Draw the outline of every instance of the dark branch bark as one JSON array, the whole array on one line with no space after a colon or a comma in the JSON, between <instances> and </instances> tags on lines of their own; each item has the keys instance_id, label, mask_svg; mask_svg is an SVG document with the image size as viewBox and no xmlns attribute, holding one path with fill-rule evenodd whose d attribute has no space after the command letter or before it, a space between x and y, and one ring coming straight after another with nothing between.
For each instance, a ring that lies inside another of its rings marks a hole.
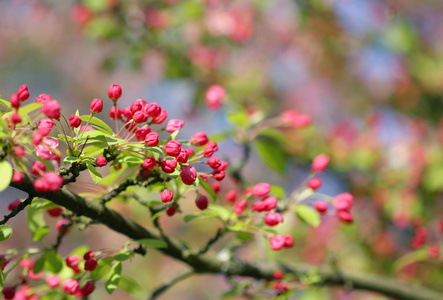
<instances>
[{"instance_id":1,"label":"dark branch bark","mask_svg":"<svg viewBox=\"0 0 443 300\"><path fill-rule=\"evenodd\" d=\"M153 238L163 240L168 244L168 248L160 249L163 253L187 264L197 273L220 273L228 275L236 275L260 279L272 279L274 271L283 269L287 273L291 273L297 278L302 278L314 270L321 276L322 280L320 284L331 286L339 285L344 286L350 286L355 289L373 291L398 299L417 300L438 300L443 299L443 294L423 287L409 285L388 277L334 270L329 267L317 267L300 264L290 266L267 262L257 262L252 264L232 259L228 261L222 261L212 254L199 255L198 251L194 253L184 248L179 240L171 238L166 239L156 230L145 228L128 218L110 209L98 202L89 201L65 189L61 189L55 192L40 194L35 191L31 182L27 178L20 186L11 182L11 186L35 196L47 199L68 209L78 215L85 216L105 225L111 229L133 239Z\"/></svg>"}]
</instances>

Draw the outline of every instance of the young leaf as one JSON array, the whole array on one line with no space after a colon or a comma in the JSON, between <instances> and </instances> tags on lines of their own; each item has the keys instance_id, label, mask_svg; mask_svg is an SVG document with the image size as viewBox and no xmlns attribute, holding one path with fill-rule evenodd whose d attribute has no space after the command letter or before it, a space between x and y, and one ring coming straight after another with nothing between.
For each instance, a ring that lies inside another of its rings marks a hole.
<instances>
[{"instance_id":1,"label":"young leaf","mask_svg":"<svg viewBox=\"0 0 443 300\"><path fill-rule=\"evenodd\" d=\"M87 162L87 168L95 184L96 184L100 183L102 179L102 175L98 171L92 164L93 163Z\"/></svg>"},{"instance_id":2,"label":"young leaf","mask_svg":"<svg viewBox=\"0 0 443 300\"><path fill-rule=\"evenodd\" d=\"M215 192L212 188L205 180L201 179L200 178L199 183L211 197L215 202L217 197Z\"/></svg>"},{"instance_id":3,"label":"young leaf","mask_svg":"<svg viewBox=\"0 0 443 300\"><path fill-rule=\"evenodd\" d=\"M10 184L13 173L13 170L11 164L7 161L3 161L1 162L0 163L0 172L1 176L0 183L0 192L6 189L9 185Z\"/></svg>"},{"instance_id":4,"label":"young leaf","mask_svg":"<svg viewBox=\"0 0 443 300\"><path fill-rule=\"evenodd\" d=\"M61 256L57 253L56 253L54 249L49 249L51 250L47 250L46 255L45 266L45 270L47 270L53 273L57 273L61 271L63 267L63 260Z\"/></svg>"},{"instance_id":5,"label":"young leaf","mask_svg":"<svg viewBox=\"0 0 443 300\"><path fill-rule=\"evenodd\" d=\"M3 241L7 239L12 235L13 231L11 227L7 225L0 225L0 241Z\"/></svg>"},{"instance_id":6,"label":"young leaf","mask_svg":"<svg viewBox=\"0 0 443 300\"><path fill-rule=\"evenodd\" d=\"M321 222L320 215L317 211L308 206L304 205L297 205L295 209L295 212L298 218L302 220L304 222L314 227L317 227L320 223Z\"/></svg>"},{"instance_id":7,"label":"young leaf","mask_svg":"<svg viewBox=\"0 0 443 300\"><path fill-rule=\"evenodd\" d=\"M280 144L275 140L270 139L259 138L255 140L254 148L263 163L268 167L273 170L281 174L283 174L285 170L286 160L286 154L284 150Z\"/></svg>"},{"instance_id":8,"label":"young leaf","mask_svg":"<svg viewBox=\"0 0 443 300\"><path fill-rule=\"evenodd\" d=\"M44 226L42 227L41 227L34 232L32 234L32 240L35 241L39 241L43 239L49 232L49 228L48 226Z\"/></svg>"},{"instance_id":9,"label":"young leaf","mask_svg":"<svg viewBox=\"0 0 443 300\"><path fill-rule=\"evenodd\" d=\"M126 275L122 275L119 282L119 287L120 289L129 293L135 297L138 298L142 298L146 293L135 279L131 277Z\"/></svg>"},{"instance_id":10,"label":"young leaf","mask_svg":"<svg viewBox=\"0 0 443 300\"><path fill-rule=\"evenodd\" d=\"M122 269L122 264L121 262L117 262L112 265L108 278L105 284L106 291L110 294L112 294L114 290L118 288L118 285L120 280Z\"/></svg>"},{"instance_id":11,"label":"young leaf","mask_svg":"<svg viewBox=\"0 0 443 300\"><path fill-rule=\"evenodd\" d=\"M35 205L31 205L27 207L27 219L28 227L33 236L33 238L36 237L41 237L41 233L37 233L40 229L46 226L45 220L44 219L42 210L35 207Z\"/></svg>"},{"instance_id":12,"label":"young leaf","mask_svg":"<svg viewBox=\"0 0 443 300\"><path fill-rule=\"evenodd\" d=\"M114 260L121 261L123 261L127 260L133 256L134 256L134 252L132 251L125 251L123 252L122 252L114 256Z\"/></svg>"},{"instance_id":13,"label":"young leaf","mask_svg":"<svg viewBox=\"0 0 443 300\"><path fill-rule=\"evenodd\" d=\"M107 132L107 133L112 135L113 134L113 130L103 121L95 117L92 117L89 122L90 124L94 124L99 126L103 128L99 128L95 127L99 130L103 132ZM85 116L81 116L80 119L87 122L89 118L89 115L83 115ZM105 131L102 130L104 129Z\"/></svg>"},{"instance_id":14,"label":"young leaf","mask_svg":"<svg viewBox=\"0 0 443 300\"><path fill-rule=\"evenodd\" d=\"M165 248L167 247L167 243L161 240L155 239L139 239L134 241L136 242L143 245L155 248Z\"/></svg>"}]
</instances>

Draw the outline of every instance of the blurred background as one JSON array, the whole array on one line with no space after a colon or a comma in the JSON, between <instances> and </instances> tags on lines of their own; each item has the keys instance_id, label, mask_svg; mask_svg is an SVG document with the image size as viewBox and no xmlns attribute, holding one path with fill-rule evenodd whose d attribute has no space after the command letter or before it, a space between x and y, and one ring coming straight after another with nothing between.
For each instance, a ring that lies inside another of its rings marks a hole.
<instances>
[{"instance_id":1,"label":"blurred background","mask_svg":"<svg viewBox=\"0 0 443 300\"><path fill-rule=\"evenodd\" d=\"M107 95L108 85L118 83L124 90L118 106L125 107L138 98L154 101L169 112L169 118L183 119L187 123L179 137L185 139L200 131L215 135L228 131L236 122L239 112L249 116L256 112L273 118L284 110L293 109L312 117L312 125L261 138L254 144L251 158L241 174L250 182L266 181L283 186L289 194L309 171L311 159L323 152L331 158L331 166L320 177L324 182L319 191L332 196L349 190L355 197L354 225L347 226L326 215L318 228L312 229L294 219L283 224L295 238L294 248L280 253L266 253L267 258L324 265L333 262L346 269L387 275L442 291L442 260L439 252L442 237L443 143L443 2L435 0L418 1L348 0L172 0L154 1L84 0L78 1L0 0L0 95L7 100L23 83L28 85L32 100L43 92L60 101L63 110L69 113L77 109L83 114L89 114L89 105L94 97L105 100L105 112L113 106ZM186 267L151 251L146 257L138 257L124 266L124 271L140 283L142 290L138 295L116 291L109 299L138 299ZM160 299L216 299L230 288L224 276L194 276L172 288ZM80 243L86 242L91 248L120 248L127 238L112 233L102 226L92 226L83 232L75 230L62 246L61 251L66 255ZM199 245L199 237L212 235L218 223L202 220L187 224L178 216L163 223L170 233ZM295 294L296 299L383 299L374 294L333 289L300 289ZM208 87L215 84L223 86L228 94L221 109L214 111L206 107L204 94ZM1 250L28 246L29 236L24 217L10 221L15 231L23 233L23 240L15 238L0 246ZM234 164L241 159L242 150L234 137L220 142L220 157L226 156ZM17 197L14 191L8 190L0 194L0 209L6 213L7 205ZM133 207L115 205L145 224L150 223ZM253 261L256 244L240 249L239 255ZM101 287L93 299L109 298ZM220 187L222 195L231 188L228 180ZM191 203L182 210L191 214L196 208ZM91 181L86 175L81 181L86 185ZM110 121L108 114L103 112L103 119ZM257 295L267 297L266 291Z\"/></svg>"}]
</instances>

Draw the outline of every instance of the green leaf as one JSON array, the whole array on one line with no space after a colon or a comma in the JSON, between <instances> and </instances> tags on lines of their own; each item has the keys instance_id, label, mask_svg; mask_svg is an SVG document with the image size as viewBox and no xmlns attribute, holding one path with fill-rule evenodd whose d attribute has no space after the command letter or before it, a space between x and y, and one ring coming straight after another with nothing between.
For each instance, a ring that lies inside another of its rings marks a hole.
<instances>
[{"instance_id":1,"label":"green leaf","mask_svg":"<svg viewBox=\"0 0 443 300\"><path fill-rule=\"evenodd\" d=\"M404 255L394 262L394 268L397 272L409 265L416 262L423 261L429 258L428 249L426 248L422 248Z\"/></svg>"},{"instance_id":2,"label":"green leaf","mask_svg":"<svg viewBox=\"0 0 443 300\"><path fill-rule=\"evenodd\" d=\"M25 105L25 106L20 108L19 111L20 116L22 116L22 117L27 115L33 111L39 108L44 104L40 103L30 103L32 104Z\"/></svg>"},{"instance_id":3,"label":"green leaf","mask_svg":"<svg viewBox=\"0 0 443 300\"><path fill-rule=\"evenodd\" d=\"M275 196L279 199L285 199L285 189L283 187L276 185L271 185L270 195L271 194Z\"/></svg>"},{"instance_id":4,"label":"green leaf","mask_svg":"<svg viewBox=\"0 0 443 300\"><path fill-rule=\"evenodd\" d=\"M70 164L74 162L79 161L82 159L74 156L67 156L63 161L64 164Z\"/></svg>"},{"instance_id":5,"label":"green leaf","mask_svg":"<svg viewBox=\"0 0 443 300\"><path fill-rule=\"evenodd\" d=\"M101 128L94 127L103 132L102 127L107 133L112 135L113 133L113 131L105 122L98 118L94 117L93 116L90 120L90 124L92 124L100 126ZM84 115L86 116L81 116L80 119L87 122L89 118L89 115Z\"/></svg>"},{"instance_id":6,"label":"green leaf","mask_svg":"<svg viewBox=\"0 0 443 300\"><path fill-rule=\"evenodd\" d=\"M231 211L224 207L219 205L211 204L208 209L216 213L218 217L220 217L223 221L227 221L231 216Z\"/></svg>"},{"instance_id":7,"label":"green leaf","mask_svg":"<svg viewBox=\"0 0 443 300\"><path fill-rule=\"evenodd\" d=\"M204 215L200 213L201 214L193 214L185 215L184 217L184 221L187 222L188 222L194 219L199 217L203 217Z\"/></svg>"},{"instance_id":8,"label":"green leaf","mask_svg":"<svg viewBox=\"0 0 443 300\"><path fill-rule=\"evenodd\" d=\"M113 257L106 257L102 259L97 260L99 261L98 262L96 269L91 272L90 273L91 279L96 280L102 279L107 274L111 267L111 264L113 260Z\"/></svg>"},{"instance_id":9,"label":"green leaf","mask_svg":"<svg viewBox=\"0 0 443 300\"><path fill-rule=\"evenodd\" d=\"M10 101L8 101L4 99L1 99L0 97L0 104L1 104L6 107L9 108L11 107Z\"/></svg>"},{"instance_id":10,"label":"green leaf","mask_svg":"<svg viewBox=\"0 0 443 300\"><path fill-rule=\"evenodd\" d=\"M5 277L4 276L3 269L2 271L0 267L0 290L2 290L4 286Z\"/></svg>"},{"instance_id":11,"label":"green leaf","mask_svg":"<svg viewBox=\"0 0 443 300\"><path fill-rule=\"evenodd\" d=\"M127 260L133 256L134 256L134 253L135 252L127 250L129 251L125 251L118 254L114 256L114 260L120 261L124 261Z\"/></svg>"},{"instance_id":12,"label":"green leaf","mask_svg":"<svg viewBox=\"0 0 443 300\"><path fill-rule=\"evenodd\" d=\"M281 174L283 174L285 170L286 160L287 155L281 145L274 140L270 139L257 138L254 144L254 148L263 163L269 168Z\"/></svg>"},{"instance_id":13,"label":"green leaf","mask_svg":"<svg viewBox=\"0 0 443 300\"><path fill-rule=\"evenodd\" d=\"M0 241L3 241L7 239L12 235L13 231L13 229L8 225L0 225Z\"/></svg>"},{"instance_id":14,"label":"green leaf","mask_svg":"<svg viewBox=\"0 0 443 300\"><path fill-rule=\"evenodd\" d=\"M50 249L46 251L45 270L47 270L53 273L57 273L61 271L63 267L63 258L57 253L56 253L54 249Z\"/></svg>"},{"instance_id":15,"label":"green leaf","mask_svg":"<svg viewBox=\"0 0 443 300\"><path fill-rule=\"evenodd\" d=\"M121 277L122 267L122 263L120 262L116 262L118 263L113 264L109 273L107 280L105 284L106 291L110 294L112 294L114 290L118 288L119 282Z\"/></svg>"},{"instance_id":16,"label":"green leaf","mask_svg":"<svg viewBox=\"0 0 443 300\"><path fill-rule=\"evenodd\" d=\"M39 241L43 239L49 232L49 228L48 226L44 226L38 229L34 232L32 233L32 237L33 241Z\"/></svg>"},{"instance_id":17,"label":"green leaf","mask_svg":"<svg viewBox=\"0 0 443 300\"><path fill-rule=\"evenodd\" d=\"M29 205L27 208L27 219L28 227L34 238L36 232L41 228L45 227L46 225L43 215L43 213L41 209L35 208L36 204L34 205Z\"/></svg>"},{"instance_id":18,"label":"green leaf","mask_svg":"<svg viewBox=\"0 0 443 300\"><path fill-rule=\"evenodd\" d=\"M146 293L135 279L129 276L125 275L121 275L121 277L119 283L119 289L120 289L129 293L135 297L138 298L142 298Z\"/></svg>"},{"instance_id":19,"label":"green leaf","mask_svg":"<svg viewBox=\"0 0 443 300\"><path fill-rule=\"evenodd\" d=\"M87 167L87 168L95 184L96 184L100 183L102 179L102 175L98 171L92 164L93 163L88 162L86 163Z\"/></svg>"},{"instance_id":20,"label":"green leaf","mask_svg":"<svg viewBox=\"0 0 443 300\"><path fill-rule=\"evenodd\" d=\"M236 126L242 127L246 127L248 126L250 122L248 113L244 110L239 109L228 113L227 116L229 122Z\"/></svg>"},{"instance_id":21,"label":"green leaf","mask_svg":"<svg viewBox=\"0 0 443 300\"><path fill-rule=\"evenodd\" d=\"M3 161L1 162L0 163L0 172L1 176L0 185L0 192L6 189L9 185L11 181L13 173L13 170L11 164L7 161Z\"/></svg>"},{"instance_id":22,"label":"green leaf","mask_svg":"<svg viewBox=\"0 0 443 300\"><path fill-rule=\"evenodd\" d=\"M254 237L254 234L250 232L240 231L235 231L235 233L239 239L240 239L245 242L249 240Z\"/></svg>"},{"instance_id":23,"label":"green leaf","mask_svg":"<svg viewBox=\"0 0 443 300\"><path fill-rule=\"evenodd\" d=\"M45 253L43 253L35 262L34 266L33 267L33 272L36 274L42 271L44 268L46 257Z\"/></svg>"},{"instance_id":24,"label":"green leaf","mask_svg":"<svg viewBox=\"0 0 443 300\"><path fill-rule=\"evenodd\" d=\"M215 192L212 188L206 181L201 178L200 179L199 181L200 187L201 185L214 201L216 201L217 196Z\"/></svg>"},{"instance_id":25,"label":"green leaf","mask_svg":"<svg viewBox=\"0 0 443 300\"><path fill-rule=\"evenodd\" d=\"M317 211L308 206L304 205L297 205L295 209L295 212L298 218L302 220L304 222L314 227L317 227L320 223L321 222L320 215Z\"/></svg>"},{"instance_id":26,"label":"green leaf","mask_svg":"<svg viewBox=\"0 0 443 300\"><path fill-rule=\"evenodd\" d=\"M156 239L139 239L134 241L136 242L143 245L155 248L167 248L167 243L164 241Z\"/></svg>"}]
</instances>

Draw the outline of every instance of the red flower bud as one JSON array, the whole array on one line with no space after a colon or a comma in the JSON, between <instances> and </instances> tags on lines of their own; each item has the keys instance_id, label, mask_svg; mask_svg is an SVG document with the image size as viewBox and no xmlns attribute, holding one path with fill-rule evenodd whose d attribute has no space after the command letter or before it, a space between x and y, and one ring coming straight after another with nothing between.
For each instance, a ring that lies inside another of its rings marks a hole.
<instances>
[{"instance_id":1,"label":"red flower bud","mask_svg":"<svg viewBox=\"0 0 443 300\"><path fill-rule=\"evenodd\" d=\"M53 217L57 217L61 215L62 211L62 208L58 207L53 207L55 208L48 209L47 211L49 215Z\"/></svg>"},{"instance_id":2,"label":"red flower bud","mask_svg":"<svg viewBox=\"0 0 443 300\"><path fill-rule=\"evenodd\" d=\"M225 171L219 170L214 170L212 174L214 179L218 181L222 181L225 177L226 174Z\"/></svg>"},{"instance_id":3,"label":"red flower bud","mask_svg":"<svg viewBox=\"0 0 443 300\"><path fill-rule=\"evenodd\" d=\"M17 92L17 95L20 100L20 101L24 101L28 99L29 97L29 93L27 85L23 84L25 85L20 86L20 87Z\"/></svg>"},{"instance_id":4,"label":"red flower bud","mask_svg":"<svg viewBox=\"0 0 443 300\"><path fill-rule=\"evenodd\" d=\"M234 203L236 199L237 195L236 196L236 192L235 190L231 190L226 194L226 198L229 202Z\"/></svg>"},{"instance_id":5,"label":"red flower bud","mask_svg":"<svg viewBox=\"0 0 443 300\"><path fill-rule=\"evenodd\" d=\"M341 211L349 211L352 205L353 201L353 196L349 193L343 193L338 195L333 199L333 203L336 210Z\"/></svg>"},{"instance_id":6,"label":"red flower bud","mask_svg":"<svg viewBox=\"0 0 443 300\"><path fill-rule=\"evenodd\" d=\"M114 102L115 102L121 97L122 93L122 89L120 85L116 84L112 84L108 89L108 95L110 99Z\"/></svg>"},{"instance_id":7,"label":"red flower bud","mask_svg":"<svg viewBox=\"0 0 443 300\"><path fill-rule=\"evenodd\" d=\"M21 201L17 199L18 200L16 200L12 202L8 205L8 210L11 211L18 206L21 202Z\"/></svg>"},{"instance_id":8,"label":"red flower bud","mask_svg":"<svg viewBox=\"0 0 443 300\"><path fill-rule=\"evenodd\" d=\"M170 140L172 141L167 142L164 147L165 152L169 155L175 157L179 155L181 151L181 143L175 140Z\"/></svg>"},{"instance_id":9,"label":"red flower bud","mask_svg":"<svg viewBox=\"0 0 443 300\"><path fill-rule=\"evenodd\" d=\"M203 151L203 155L206 157L211 157L214 153L214 152L218 151L218 147L216 142L212 141L207 143L204 150Z\"/></svg>"},{"instance_id":10,"label":"red flower bud","mask_svg":"<svg viewBox=\"0 0 443 300\"><path fill-rule=\"evenodd\" d=\"M103 109L103 101L101 99L95 98L91 103L90 108L93 114L100 113Z\"/></svg>"},{"instance_id":11,"label":"red flower bud","mask_svg":"<svg viewBox=\"0 0 443 300\"><path fill-rule=\"evenodd\" d=\"M285 244L286 238L282 236L277 235L275 236L274 236L269 239L270 243L270 248L273 250L277 251L282 249L283 248Z\"/></svg>"},{"instance_id":12,"label":"red flower bud","mask_svg":"<svg viewBox=\"0 0 443 300\"><path fill-rule=\"evenodd\" d=\"M238 215L242 214L247 205L247 202L244 200L237 202L234 204L233 210L235 214L236 213Z\"/></svg>"},{"instance_id":13,"label":"red flower bud","mask_svg":"<svg viewBox=\"0 0 443 300\"><path fill-rule=\"evenodd\" d=\"M168 112L166 110L162 109L160 114L151 121L151 123L155 124L159 124L163 123L166 119L168 115Z\"/></svg>"},{"instance_id":14,"label":"red flower bud","mask_svg":"<svg viewBox=\"0 0 443 300\"><path fill-rule=\"evenodd\" d=\"M192 144L196 146L201 146L205 145L208 141L208 139L207 135L203 132L198 132L191 137L190 142Z\"/></svg>"},{"instance_id":15,"label":"red flower bud","mask_svg":"<svg viewBox=\"0 0 443 300\"><path fill-rule=\"evenodd\" d=\"M35 100L36 103L46 103L44 102L52 100L52 97L48 95L44 94L40 94Z\"/></svg>"},{"instance_id":16,"label":"red flower bud","mask_svg":"<svg viewBox=\"0 0 443 300\"><path fill-rule=\"evenodd\" d=\"M41 119L37 127L38 130L40 134L44 136L48 135L52 128L55 124L51 119Z\"/></svg>"},{"instance_id":17,"label":"red flower bud","mask_svg":"<svg viewBox=\"0 0 443 300\"><path fill-rule=\"evenodd\" d=\"M119 120L121 119L122 111L121 112L120 108L113 106L112 108L111 106L110 114L109 114L112 120L113 119L119 119Z\"/></svg>"},{"instance_id":18,"label":"red flower bud","mask_svg":"<svg viewBox=\"0 0 443 300\"><path fill-rule=\"evenodd\" d=\"M160 165L163 172L167 173L169 174L174 172L177 165L177 162L174 160L163 160Z\"/></svg>"},{"instance_id":19,"label":"red flower bud","mask_svg":"<svg viewBox=\"0 0 443 300\"><path fill-rule=\"evenodd\" d=\"M95 289L95 285L93 281L89 281L81 288L79 290L76 294L77 297L80 298L85 298L91 294Z\"/></svg>"},{"instance_id":20,"label":"red flower bud","mask_svg":"<svg viewBox=\"0 0 443 300\"><path fill-rule=\"evenodd\" d=\"M182 163L187 163L189 155L187 150L181 149L180 154L177 156L176 157L177 162Z\"/></svg>"},{"instance_id":21,"label":"red flower bud","mask_svg":"<svg viewBox=\"0 0 443 300\"><path fill-rule=\"evenodd\" d=\"M147 112L148 116L155 118L159 116L161 116L160 115L162 111L161 107L157 104L157 103L153 102L149 104L148 105L146 109L146 114Z\"/></svg>"},{"instance_id":22,"label":"red flower bud","mask_svg":"<svg viewBox=\"0 0 443 300\"><path fill-rule=\"evenodd\" d=\"M18 109L20 106L20 100L16 94L12 94L10 98L10 102L12 107Z\"/></svg>"},{"instance_id":23,"label":"red flower bud","mask_svg":"<svg viewBox=\"0 0 443 300\"><path fill-rule=\"evenodd\" d=\"M310 179L307 184L311 189L315 191L316 190L321 187L322 182L320 178L315 177L311 179Z\"/></svg>"},{"instance_id":24,"label":"red flower bud","mask_svg":"<svg viewBox=\"0 0 443 300\"><path fill-rule=\"evenodd\" d=\"M95 253L93 251L89 251L85 253L83 257L86 261L87 260L95 257Z\"/></svg>"},{"instance_id":25,"label":"red flower bud","mask_svg":"<svg viewBox=\"0 0 443 300\"><path fill-rule=\"evenodd\" d=\"M69 225L70 223L71 222L67 219L62 219L58 221L57 220L56 226L58 234L61 234L63 230L63 228ZM70 229L68 226L65 231L65 235L66 234L70 231Z\"/></svg>"},{"instance_id":26,"label":"red flower bud","mask_svg":"<svg viewBox=\"0 0 443 300\"><path fill-rule=\"evenodd\" d=\"M175 213L177 209L175 206L170 206L166 208L166 214L169 216L173 216Z\"/></svg>"},{"instance_id":27,"label":"red flower bud","mask_svg":"<svg viewBox=\"0 0 443 300\"><path fill-rule=\"evenodd\" d=\"M157 160L156 162L155 157L150 157L145 159L142 165L143 165L143 168L150 170L154 168L157 163Z\"/></svg>"},{"instance_id":28,"label":"red flower bud","mask_svg":"<svg viewBox=\"0 0 443 300\"><path fill-rule=\"evenodd\" d=\"M134 112L141 111L143 108L143 102L140 100L146 101L143 99L138 99L130 106L130 110L133 116L136 113Z\"/></svg>"},{"instance_id":29,"label":"red flower bud","mask_svg":"<svg viewBox=\"0 0 443 300\"><path fill-rule=\"evenodd\" d=\"M57 275L53 274L46 278L46 282L48 286L52 289L54 289L58 287L60 285L61 281L59 277Z\"/></svg>"},{"instance_id":30,"label":"red flower bud","mask_svg":"<svg viewBox=\"0 0 443 300\"><path fill-rule=\"evenodd\" d=\"M94 258L90 258L86 260L84 268L87 271L91 271L95 270L95 267L96 269L98 262L97 263L97 259Z\"/></svg>"},{"instance_id":31,"label":"red flower bud","mask_svg":"<svg viewBox=\"0 0 443 300\"><path fill-rule=\"evenodd\" d=\"M44 193L47 192L48 188L48 187L45 181L41 179L36 179L34 182L34 187L36 191L40 193Z\"/></svg>"},{"instance_id":32,"label":"red flower bud","mask_svg":"<svg viewBox=\"0 0 443 300\"><path fill-rule=\"evenodd\" d=\"M138 124L146 122L148 118L148 115L141 110L140 110L133 113L133 118L134 122Z\"/></svg>"},{"instance_id":33,"label":"red flower bud","mask_svg":"<svg viewBox=\"0 0 443 300\"><path fill-rule=\"evenodd\" d=\"M22 119L17 112L14 112L11 117L11 119L10 119L12 123L17 124L22 122Z\"/></svg>"},{"instance_id":34,"label":"red flower bud","mask_svg":"<svg viewBox=\"0 0 443 300\"><path fill-rule=\"evenodd\" d=\"M265 210L268 211L269 211L276 208L277 206L277 202L278 202L277 198L273 196L270 196L263 199L263 201L265 205Z\"/></svg>"},{"instance_id":35,"label":"red flower bud","mask_svg":"<svg viewBox=\"0 0 443 300\"><path fill-rule=\"evenodd\" d=\"M338 211L337 213L337 217L342 221L346 222L347 223L351 223L353 222L353 218L351 214L347 211Z\"/></svg>"},{"instance_id":36,"label":"red flower bud","mask_svg":"<svg viewBox=\"0 0 443 300\"><path fill-rule=\"evenodd\" d=\"M214 192L218 194L220 192L221 186L220 188L220 184L219 182L215 182L211 184L211 188L215 191Z\"/></svg>"},{"instance_id":37,"label":"red flower bud","mask_svg":"<svg viewBox=\"0 0 443 300\"><path fill-rule=\"evenodd\" d=\"M79 116L73 115L72 114L69 118L70 126L74 128L76 128L80 126L81 125L81 121L82 121Z\"/></svg>"},{"instance_id":38,"label":"red flower bud","mask_svg":"<svg viewBox=\"0 0 443 300\"><path fill-rule=\"evenodd\" d=\"M283 218L281 214L276 212L268 212L265 217L264 219L265 223L269 226L274 226L282 222L283 222Z\"/></svg>"},{"instance_id":39,"label":"red flower bud","mask_svg":"<svg viewBox=\"0 0 443 300\"><path fill-rule=\"evenodd\" d=\"M17 184L21 184L24 178L24 174L22 173L23 172L18 171L14 172L14 173L12 177L12 181Z\"/></svg>"},{"instance_id":40,"label":"red flower bud","mask_svg":"<svg viewBox=\"0 0 443 300\"><path fill-rule=\"evenodd\" d=\"M187 166L183 165L180 174L180 176L184 184L188 185L192 185L195 181L197 177L197 173L196 169L192 166L188 165Z\"/></svg>"},{"instance_id":41,"label":"red flower bud","mask_svg":"<svg viewBox=\"0 0 443 300\"><path fill-rule=\"evenodd\" d=\"M314 204L314 208L320 213L322 214L326 212L328 209L328 203L324 201L316 201Z\"/></svg>"},{"instance_id":42,"label":"red flower bud","mask_svg":"<svg viewBox=\"0 0 443 300\"><path fill-rule=\"evenodd\" d=\"M147 146L157 146L159 142L158 137L158 133L156 132L151 132L147 134L145 138L145 142Z\"/></svg>"},{"instance_id":43,"label":"red flower bud","mask_svg":"<svg viewBox=\"0 0 443 300\"><path fill-rule=\"evenodd\" d=\"M98 167L102 167L107 165L107 161L105 157L101 156L100 156L96 158L96 163Z\"/></svg>"},{"instance_id":44,"label":"red flower bud","mask_svg":"<svg viewBox=\"0 0 443 300\"><path fill-rule=\"evenodd\" d=\"M161 200L163 203L167 203L173 200L173 194L170 190L166 189L165 189L161 192L160 197L161 195Z\"/></svg>"},{"instance_id":45,"label":"red flower bud","mask_svg":"<svg viewBox=\"0 0 443 300\"><path fill-rule=\"evenodd\" d=\"M80 257L76 255L71 255L65 259L66 265L70 268L75 269L73 268L78 267L79 263L80 263L81 257Z\"/></svg>"},{"instance_id":46,"label":"red flower bud","mask_svg":"<svg viewBox=\"0 0 443 300\"><path fill-rule=\"evenodd\" d=\"M53 119L59 120L61 115L60 111L60 107L58 101L56 100L48 100L47 102L46 100L41 108L41 110L48 118Z\"/></svg>"},{"instance_id":47,"label":"red flower bud","mask_svg":"<svg viewBox=\"0 0 443 300\"><path fill-rule=\"evenodd\" d=\"M205 210L208 206L208 198L204 195L200 195L196 198L195 202L197 207L201 210Z\"/></svg>"},{"instance_id":48,"label":"red flower bud","mask_svg":"<svg viewBox=\"0 0 443 300\"><path fill-rule=\"evenodd\" d=\"M211 157L207 162L208 165L213 169L218 169L221 165L221 160L216 157Z\"/></svg>"},{"instance_id":49,"label":"red flower bud","mask_svg":"<svg viewBox=\"0 0 443 300\"><path fill-rule=\"evenodd\" d=\"M10 300L8 299L14 299L16 291L16 287L4 287L2 291L3 295L4 295L4 299Z\"/></svg>"}]
</instances>

